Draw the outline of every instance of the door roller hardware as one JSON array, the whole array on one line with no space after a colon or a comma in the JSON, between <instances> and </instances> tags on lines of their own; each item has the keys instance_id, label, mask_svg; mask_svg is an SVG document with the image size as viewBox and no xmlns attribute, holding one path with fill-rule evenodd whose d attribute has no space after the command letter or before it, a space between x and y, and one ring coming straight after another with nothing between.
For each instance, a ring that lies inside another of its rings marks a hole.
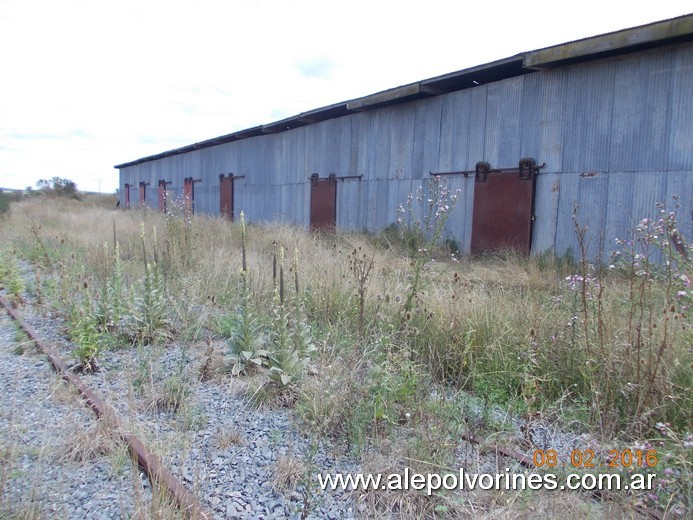
<instances>
[{"instance_id":1,"label":"door roller hardware","mask_svg":"<svg viewBox=\"0 0 693 520\"><path fill-rule=\"evenodd\" d=\"M343 181L352 179L361 180L364 175L354 175L338 176L334 173L330 173L327 178L321 178L319 173L313 173L310 178L311 185L315 186L319 180L328 180L331 184L335 184L339 180Z\"/></svg>"},{"instance_id":2,"label":"door roller hardware","mask_svg":"<svg viewBox=\"0 0 693 520\"><path fill-rule=\"evenodd\" d=\"M466 179L472 174L477 182L485 182L489 173L518 173L521 180L528 180L540 172L538 171L546 165L544 163L538 166L534 158L528 157L519 160L519 166L507 168L492 168L488 162L482 161L476 163L474 170L462 171L438 172L428 172L432 176L455 175L463 175Z\"/></svg>"}]
</instances>

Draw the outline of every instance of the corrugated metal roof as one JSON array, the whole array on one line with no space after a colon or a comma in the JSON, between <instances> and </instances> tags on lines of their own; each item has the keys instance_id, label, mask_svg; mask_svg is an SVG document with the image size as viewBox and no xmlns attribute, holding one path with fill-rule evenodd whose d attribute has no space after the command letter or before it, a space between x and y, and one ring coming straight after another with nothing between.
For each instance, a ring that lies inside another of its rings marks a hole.
<instances>
[{"instance_id":1,"label":"corrugated metal roof","mask_svg":"<svg viewBox=\"0 0 693 520\"><path fill-rule=\"evenodd\" d=\"M633 51L690 40L693 33L693 14L662 21L582 39L525 53L524 62L525 67L537 70L597 59Z\"/></svg>"},{"instance_id":2,"label":"corrugated metal roof","mask_svg":"<svg viewBox=\"0 0 693 520\"><path fill-rule=\"evenodd\" d=\"M677 42L693 40L693 14L574 41L542 49L521 53L514 56L387 90L356 99L319 108L271 123L246 129L117 165L117 169L247 138L280 132L326 120L341 117L352 113L475 87L484 84L535 72L542 69L597 59L647 48L652 48Z\"/></svg>"}]
</instances>

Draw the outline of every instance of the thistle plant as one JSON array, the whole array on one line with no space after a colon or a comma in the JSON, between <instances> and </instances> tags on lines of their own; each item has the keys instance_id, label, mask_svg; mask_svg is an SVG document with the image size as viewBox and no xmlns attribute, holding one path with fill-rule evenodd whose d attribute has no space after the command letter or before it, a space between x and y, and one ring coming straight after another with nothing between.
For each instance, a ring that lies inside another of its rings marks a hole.
<instances>
[{"instance_id":1,"label":"thistle plant","mask_svg":"<svg viewBox=\"0 0 693 520\"><path fill-rule=\"evenodd\" d=\"M98 369L97 357L103 346L103 339L99 330L98 317L89 278L85 274L84 266L82 266L82 272L77 275L77 279L81 281L77 292L71 300L67 317L69 334L74 346L72 353L79 360L79 368L84 371L94 371Z\"/></svg>"},{"instance_id":2,"label":"thistle plant","mask_svg":"<svg viewBox=\"0 0 693 520\"><path fill-rule=\"evenodd\" d=\"M654 426L655 438L635 447L635 449L648 450L657 447L658 460L656 466L647 471L657 473L656 486L646 494L643 501L649 506L663 509L674 518L678 517L683 518L690 510L690 506L693 502L693 433L689 430L684 433L680 433L672 429L672 425L666 422L657 422Z\"/></svg>"},{"instance_id":3,"label":"thistle plant","mask_svg":"<svg viewBox=\"0 0 693 520\"><path fill-rule=\"evenodd\" d=\"M363 251L360 246L352 251L348 256L349 262L349 270L353 277L356 287L358 298L358 307L359 311L358 320L358 329L362 335L364 331L364 325L366 298L370 279L374 266L374 253L369 256Z\"/></svg>"},{"instance_id":4,"label":"thistle plant","mask_svg":"<svg viewBox=\"0 0 693 520\"><path fill-rule=\"evenodd\" d=\"M629 284L628 333L628 345L636 363L631 375L635 383L635 417L652 416L654 410L679 405L669 398L676 393L672 385L676 379L672 373L685 361L677 355L676 345L690 329L688 312L693 299L689 276L693 268L693 247L689 244L677 225L678 197L674 196L674 210L668 210L663 203L657 203L658 217L653 219L645 218L640 221L630 239L618 239L616 244L623 248L612 255L615 267L619 267L626 276ZM686 414L690 421L690 406Z\"/></svg>"},{"instance_id":5,"label":"thistle plant","mask_svg":"<svg viewBox=\"0 0 693 520\"><path fill-rule=\"evenodd\" d=\"M684 389L693 383L690 373L690 351L682 346L691 341L689 310L691 299L689 274L691 270L691 249L676 222L676 210L668 211L663 204L658 204L659 218L643 218L634 228L631 237L615 240L619 249L611 254L611 264L605 267L587 260L587 230L577 224L577 211L574 218L581 258L578 264L579 272L566 278L563 284L566 293L572 296L564 300L570 305L571 356L577 381L573 389L586 397L589 404L591 422L601 427L604 434L610 435L620 430L630 431L640 435L649 431L654 423L665 418L681 425L690 423L693 401ZM625 318L619 321L607 320L617 309ZM625 296L615 293L625 282Z\"/></svg>"},{"instance_id":6,"label":"thistle plant","mask_svg":"<svg viewBox=\"0 0 693 520\"><path fill-rule=\"evenodd\" d=\"M81 304L75 306L70 317L70 335L75 345L73 353L78 359L81 367L83 371L94 371L98 368L96 359L101 349L102 338L97 326L97 322L88 296L82 296Z\"/></svg>"},{"instance_id":7,"label":"thistle plant","mask_svg":"<svg viewBox=\"0 0 693 520\"><path fill-rule=\"evenodd\" d=\"M8 280L7 287L11 302L15 305L23 304L23 294L25 286L24 281L16 267L10 271L10 275Z\"/></svg>"},{"instance_id":8,"label":"thistle plant","mask_svg":"<svg viewBox=\"0 0 693 520\"><path fill-rule=\"evenodd\" d=\"M211 380L214 372L213 362L214 350L214 346L212 343L212 339L209 334L206 339L207 348L206 348L203 359L203 362L199 370L199 376L201 381L206 381Z\"/></svg>"},{"instance_id":9,"label":"thistle plant","mask_svg":"<svg viewBox=\"0 0 693 520\"><path fill-rule=\"evenodd\" d=\"M416 195L410 193L407 198L406 207L400 204L397 211L397 223L400 227L400 233L402 238L408 241L410 249L412 273L402 308L401 321L401 329L405 326L411 315L416 299L420 294L426 283L423 276L426 265L432 260L435 248L441 239L448 219L456 204L461 190L452 191L448 188L446 178L434 177L428 182L428 197L425 193L423 187L419 186Z\"/></svg>"},{"instance_id":10,"label":"thistle plant","mask_svg":"<svg viewBox=\"0 0 693 520\"><path fill-rule=\"evenodd\" d=\"M0 284L5 285L8 293L8 298L11 303L16 306L20 304L24 301L22 296L25 286L24 282L20 274L19 269L13 256L2 254L4 255L0 255Z\"/></svg>"},{"instance_id":11,"label":"thistle plant","mask_svg":"<svg viewBox=\"0 0 693 520\"><path fill-rule=\"evenodd\" d=\"M43 304L43 294L42 285L41 270L39 266L36 266L35 271L35 284L36 302L39 306Z\"/></svg>"},{"instance_id":12,"label":"thistle plant","mask_svg":"<svg viewBox=\"0 0 693 520\"><path fill-rule=\"evenodd\" d=\"M571 336L574 346L580 345L585 351L585 367L580 371L589 390L591 421L604 424L602 415L606 410L603 402L611 402L613 398L610 379L603 379L601 372L605 365L609 365L610 352L606 350L605 330L603 310L604 290L601 267L592 263L588 257L588 226L580 226L578 215L580 207L576 204L573 209L572 218L580 253L578 274L566 278L567 286L575 293L573 315L571 322Z\"/></svg>"},{"instance_id":13,"label":"thistle plant","mask_svg":"<svg viewBox=\"0 0 693 520\"><path fill-rule=\"evenodd\" d=\"M43 241L41 237L41 229L42 229L40 224L32 224L29 228L30 233L34 236L37 244L37 251L35 255L37 261L36 263L40 265L43 263L43 267L48 269L52 269L52 263L51 258Z\"/></svg>"}]
</instances>

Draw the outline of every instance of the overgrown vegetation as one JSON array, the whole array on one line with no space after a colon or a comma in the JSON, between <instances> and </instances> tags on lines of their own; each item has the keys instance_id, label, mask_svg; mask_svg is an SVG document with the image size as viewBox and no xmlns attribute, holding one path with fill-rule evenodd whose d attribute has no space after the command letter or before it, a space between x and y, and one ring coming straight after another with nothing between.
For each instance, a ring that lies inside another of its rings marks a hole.
<instances>
[{"instance_id":1,"label":"overgrown vegetation","mask_svg":"<svg viewBox=\"0 0 693 520\"><path fill-rule=\"evenodd\" d=\"M24 281L19 270L19 267L15 258L7 252L0 250L0 287L6 289L8 301L13 305L17 306L23 302L23 294L25 287Z\"/></svg>"},{"instance_id":2,"label":"overgrown vegetation","mask_svg":"<svg viewBox=\"0 0 693 520\"><path fill-rule=\"evenodd\" d=\"M53 177L50 179L41 179L35 183L39 192L48 196L63 197L76 199L80 199L80 195L77 188L77 184L75 182L65 178Z\"/></svg>"},{"instance_id":3,"label":"overgrown vegetation","mask_svg":"<svg viewBox=\"0 0 693 520\"><path fill-rule=\"evenodd\" d=\"M662 451L661 471L669 471L666 483L647 503L667 510L690 499L693 362L690 308L693 250L677 227L677 206L656 208L616 245L612 262L605 266L587 256L589 235L575 212L575 229L580 249L573 260L543 255L527 259L509 253L479 262L457 258L455 242L446 237L447 218L454 209L457 195L436 179L410 196L397 213L397 226L376 237L344 233L320 237L280 224L264 227L246 225L243 215L234 226L221 219L191 215L170 200L166 216L148 210L108 213L97 207L56 207L22 200L7 218L13 232L12 247L40 273L29 293L68 318L78 360L85 368L96 368L102 349L164 344L173 341L206 340L211 353L211 338L225 342L225 377L256 379L252 392L260 403L293 405L309 431L330 438L356 456L381 456L385 446L398 446L396 465L432 473L454 466L456 447L464 431L497 432L508 427L494 413L500 409L520 417L553 419L632 446L649 443ZM176 411L193 382L180 375L164 384L155 406ZM419 512L459 512L462 506L440 496L420 505ZM7 288L12 277L14 256L5 250L0 272ZM211 355L200 370L204 379L211 378Z\"/></svg>"},{"instance_id":4,"label":"overgrown vegetation","mask_svg":"<svg viewBox=\"0 0 693 520\"><path fill-rule=\"evenodd\" d=\"M21 200L22 196L21 192L15 191L8 191L0 190L0 218L4 215L9 212L11 202L12 203Z\"/></svg>"}]
</instances>

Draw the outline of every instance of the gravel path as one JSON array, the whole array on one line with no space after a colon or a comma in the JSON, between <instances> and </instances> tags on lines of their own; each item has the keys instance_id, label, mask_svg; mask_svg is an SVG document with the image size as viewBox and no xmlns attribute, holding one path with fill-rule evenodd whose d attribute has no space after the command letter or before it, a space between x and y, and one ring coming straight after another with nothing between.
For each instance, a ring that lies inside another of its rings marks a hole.
<instances>
[{"instance_id":1,"label":"gravel path","mask_svg":"<svg viewBox=\"0 0 693 520\"><path fill-rule=\"evenodd\" d=\"M116 410L124 427L137 434L171 472L219 518L301 518L305 509L309 518L355 518L358 510L344 491L320 492L315 481L317 472L336 471L355 472L358 466L298 430L289 410L259 410L249 406L242 383L228 379L199 382L199 367L205 345L183 346L176 344L164 347L145 347L107 351L101 358L99 372L79 376ZM39 497L39 510L48 517L73 518L124 518L151 506L151 491L144 475L137 475L134 487L132 469L124 448L109 434L114 453L90 453L86 464L69 460L76 448L62 447L72 439L93 437L99 425L93 416L56 376L49 364L28 341L22 345L15 341L16 327L4 312L0 324L1 343L0 370L9 376L3 379L1 411L2 453L9 459L9 476L3 488L4 501L16 496L10 511L31 507L32 497ZM71 346L60 334L61 320L38 314L27 305L21 309L22 317L69 363ZM172 398L180 404L175 411L166 406Z\"/></svg>"},{"instance_id":2,"label":"gravel path","mask_svg":"<svg viewBox=\"0 0 693 520\"><path fill-rule=\"evenodd\" d=\"M0 321L0 393L3 397L0 402L0 517L15 515L21 518L82 518L109 519L134 517L137 511L146 509L150 496L147 481L138 473L134 475L126 450L102 431L90 412L56 375L43 355L38 354L33 345L17 334L17 328L3 311ZM140 496L135 500L136 487Z\"/></svg>"}]
</instances>

